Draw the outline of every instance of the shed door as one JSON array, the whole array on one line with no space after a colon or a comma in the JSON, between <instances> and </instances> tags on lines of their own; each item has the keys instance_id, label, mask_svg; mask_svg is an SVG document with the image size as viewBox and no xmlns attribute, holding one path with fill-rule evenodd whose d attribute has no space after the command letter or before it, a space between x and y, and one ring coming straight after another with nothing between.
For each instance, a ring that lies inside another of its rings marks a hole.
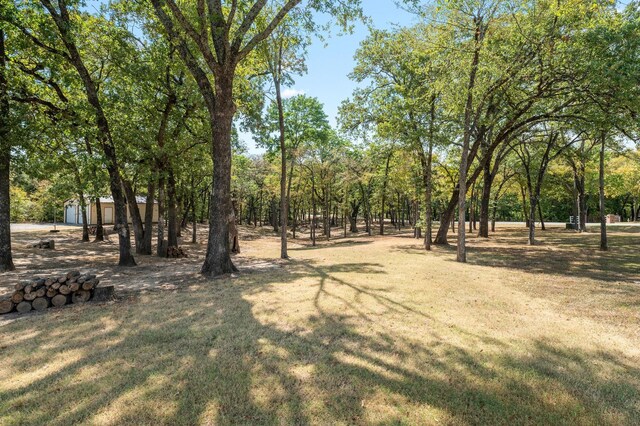
<instances>
[{"instance_id":1,"label":"shed door","mask_svg":"<svg viewBox=\"0 0 640 426\"><path fill-rule=\"evenodd\" d=\"M104 212L104 223L107 224L112 224L114 223L113 218L113 208L111 207L105 207Z\"/></svg>"},{"instance_id":2,"label":"shed door","mask_svg":"<svg viewBox=\"0 0 640 426\"><path fill-rule=\"evenodd\" d=\"M76 224L76 207L71 205L68 205L65 212L66 214L65 219L65 223L72 224Z\"/></svg>"}]
</instances>

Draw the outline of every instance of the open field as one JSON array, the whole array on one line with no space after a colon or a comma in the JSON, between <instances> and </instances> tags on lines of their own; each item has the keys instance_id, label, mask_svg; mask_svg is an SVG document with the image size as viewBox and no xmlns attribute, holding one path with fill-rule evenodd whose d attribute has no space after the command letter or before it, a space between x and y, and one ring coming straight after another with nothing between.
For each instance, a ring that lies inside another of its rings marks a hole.
<instances>
[{"instance_id":1,"label":"open field","mask_svg":"<svg viewBox=\"0 0 640 426\"><path fill-rule=\"evenodd\" d=\"M488 241L469 239L469 265L456 264L454 247L439 247L427 254L409 232L381 237L354 236L310 247L308 240L289 243L292 261L276 261L280 242L268 232L243 229L242 254L236 258L241 274L209 282L198 275L205 244L186 245L190 259L168 260L138 256L139 268L116 268L117 246L112 243L79 243L80 230L64 230L56 236L56 252L23 249L24 243L50 234L39 230L15 233L16 272L4 275L0 294L22 277L76 269L97 271L105 284L115 284L121 297L115 302L51 309L47 313L0 318L0 425L137 424L609 424L640 424L640 227L615 226L610 229L611 252L599 253L597 233L578 234L558 229L538 233L541 245L528 248L525 228L504 227Z\"/></svg>"}]
</instances>

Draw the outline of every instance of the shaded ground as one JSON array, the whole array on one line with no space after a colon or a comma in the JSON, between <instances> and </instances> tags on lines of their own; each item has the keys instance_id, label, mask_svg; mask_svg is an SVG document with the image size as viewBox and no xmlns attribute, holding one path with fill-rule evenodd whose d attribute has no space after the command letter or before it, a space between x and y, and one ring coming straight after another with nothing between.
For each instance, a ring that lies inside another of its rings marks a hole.
<instances>
[{"instance_id":1,"label":"shaded ground","mask_svg":"<svg viewBox=\"0 0 640 426\"><path fill-rule=\"evenodd\" d=\"M470 240L469 265L457 264L452 249L439 247L432 253L423 253L418 242L405 233L383 237L358 237L326 242L313 249L305 240L291 246L292 262L273 262L279 251L278 241L265 230L245 236L242 255L235 261L244 269L238 277L207 281L198 275L203 245L187 247L193 257L183 261L139 257L140 268L122 270L112 266L116 254L114 244L78 244L78 234L61 234L57 252L18 250L19 271L5 279L5 284L26 275L73 268L93 268L122 289L128 298L113 303L52 310L43 315L28 315L0 326L0 378L0 424L294 424L640 424L640 305L639 232L622 227L611 230L612 252L597 252L597 235L552 230L540 234L541 246L525 247L526 230L517 228L504 229L488 241ZM18 240L36 237L24 234Z\"/></svg>"}]
</instances>

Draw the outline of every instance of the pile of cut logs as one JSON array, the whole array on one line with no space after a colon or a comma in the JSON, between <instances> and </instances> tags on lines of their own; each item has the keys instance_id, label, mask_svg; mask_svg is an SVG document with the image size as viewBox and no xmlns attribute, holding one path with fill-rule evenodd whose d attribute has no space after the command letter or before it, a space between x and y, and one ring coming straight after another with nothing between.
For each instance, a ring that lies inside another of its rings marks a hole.
<instances>
[{"instance_id":1,"label":"pile of cut logs","mask_svg":"<svg viewBox=\"0 0 640 426\"><path fill-rule=\"evenodd\" d=\"M51 306L58 307L71 303L84 303L91 299L98 300L107 300L113 295L113 286L98 288L99 280L94 274L82 274L78 271L71 271L65 275L46 278L36 278L26 281L22 281L15 285L15 291L11 297L0 301L0 314L10 313L15 310L20 313L30 312L32 309L40 311L45 310Z\"/></svg>"},{"instance_id":2,"label":"pile of cut logs","mask_svg":"<svg viewBox=\"0 0 640 426\"><path fill-rule=\"evenodd\" d=\"M28 248L49 249L55 249L55 241L53 240L43 240L36 243L30 244L26 247Z\"/></svg>"},{"instance_id":3,"label":"pile of cut logs","mask_svg":"<svg viewBox=\"0 0 640 426\"><path fill-rule=\"evenodd\" d=\"M185 250L181 247L173 246L169 246L167 249L167 257L170 258L187 258L188 256Z\"/></svg>"}]
</instances>

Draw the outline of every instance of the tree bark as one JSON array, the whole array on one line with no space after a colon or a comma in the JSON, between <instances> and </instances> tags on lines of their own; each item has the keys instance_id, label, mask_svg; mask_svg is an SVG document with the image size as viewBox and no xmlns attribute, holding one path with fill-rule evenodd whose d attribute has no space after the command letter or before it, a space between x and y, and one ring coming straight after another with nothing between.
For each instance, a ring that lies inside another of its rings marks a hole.
<instances>
[{"instance_id":1,"label":"tree bark","mask_svg":"<svg viewBox=\"0 0 640 426\"><path fill-rule=\"evenodd\" d=\"M167 198L166 200L168 216L167 239L168 243L168 247L178 247L178 229L177 214L176 191L176 185L175 176L170 165L169 167L167 181Z\"/></svg>"},{"instance_id":2,"label":"tree bark","mask_svg":"<svg viewBox=\"0 0 640 426\"><path fill-rule=\"evenodd\" d=\"M544 231L546 231L546 227L542 211L541 203L538 200L537 206L539 219L540 219L541 230Z\"/></svg>"},{"instance_id":3,"label":"tree bark","mask_svg":"<svg viewBox=\"0 0 640 426\"><path fill-rule=\"evenodd\" d=\"M361 203L361 202L353 200L350 202L351 206L349 217L350 229L351 234L352 233L358 233L357 222L358 215Z\"/></svg>"},{"instance_id":4,"label":"tree bark","mask_svg":"<svg viewBox=\"0 0 640 426\"><path fill-rule=\"evenodd\" d=\"M529 245L536 245L535 236L535 218L537 202L538 202L537 195L530 194L529 216L530 220L529 219L528 242Z\"/></svg>"},{"instance_id":5,"label":"tree bark","mask_svg":"<svg viewBox=\"0 0 640 426\"><path fill-rule=\"evenodd\" d=\"M135 266L136 264L131 252L130 234L128 224L126 207L122 190L119 164L117 158L115 146L113 142L109 124L100 101L95 83L86 67L76 46L71 31L72 26L65 0L58 0L59 12L55 9L49 1L42 0L43 4L53 19L68 52L68 59L70 63L76 70L83 84L88 101L94 111L96 124L99 131L99 140L105 155L107 169L109 176L109 182L115 209L116 228L119 238L119 266Z\"/></svg>"},{"instance_id":6,"label":"tree bark","mask_svg":"<svg viewBox=\"0 0 640 426\"><path fill-rule=\"evenodd\" d=\"M384 235L385 210L386 198L386 191L388 182L389 166L390 166L391 152L387 156L383 183L382 192L380 220L380 235Z\"/></svg>"},{"instance_id":7,"label":"tree bark","mask_svg":"<svg viewBox=\"0 0 640 426\"><path fill-rule=\"evenodd\" d=\"M599 197L600 219L600 248L603 252L608 250L607 231L605 203L605 159L606 137L606 133L602 131L601 138L601 143L599 159Z\"/></svg>"},{"instance_id":8,"label":"tree bark","mask_svg":"<svg viewBox=\"0 0 640 426\"><path fill-rule=\"evenodd\" d=\"M282 46L281 44L278 59L277 70L274 70L274 82L276 93L276 99L278 111L279 137L281 156L280 199L281 252L279 256L283 259L288 259L287 240L288 218L289 192L287 189L287 167L286 148L285 129L283 103L281 93L281 87L280 80L282 56Z\"/></svg>"},{"instance_id":9,"label":"tree bark","mask_svg":"<svg viewBox=\"0 0 640 426\"><path fill-rule=\"evenodd\" d=\"M467 96L465 108L464 129L463 140L459 170L458 190L459 194L458 201L459 219L457 249L457 255L456 260L459 262L466 262L466 233L465 223L466 203L468 159L470 148L471 130L471 125L473 110L473 92L475 88L475 83L480 57L481 44L484 36L484 31L481 17L474 18L476 26L474 34L474 51L473 56L467 89Z\"/></svg>"},{"instance_id":10,"label":"tree bark","mask_svg":"<svg viewBox=\"0 0 640 426\"><path fill-rule=\"evenodd\" d=\"M192 188L192 244L196 244L197 242L197 224L196 207L196 203L195 188Z\"/></svg>"},{"instance_id":11,"label":"tree bark","mask_svg":"<svg viewBox=\"0 0 640 426\"><path fill-rule=\"evenodd\" d=\"M149 180L147 187L145 216L144 225L144 237L142 247L141 254L150 255L152 254L153 215L155 208L155 182L153 176Z\"/></svg>"},{"instance_id":12,"label":"tree bark","mask_svg":"<svg viewBox=\"0 0 640 426\"><path fill-rule=\"evenodd\" d=\"M491 196L491 187L493 182L493 178L489 161L485 161L483 168L483 186L480 204L480 227L478 236L482 238L489 238L489 215Z\"/></svg>"},{"instance_id":13,"label":"tree bark","mask_svg":"<svg viewBox=\"0 0 640 426\"><path fill-rule=\"evenodd\" d=\"M89 242L90 240L89 234L88 219L86 211L86 203L84 191L80 190L78 194L79 198L79 203L81 211L82 219L82 242Z\"/></svg>"},{"instance_id":14,"label":"tree bark","mask_svg":"<svg viewBox=\"0 0 640 426\"><path fill-rule=\"evenodd\" d=\"M156 251L158 257L167 257L167 250L168 246L165 237L165 189L164 178L162 175L159 177L158 188L158 213L157 236L157 247Z\"/></svg>"},{"instance_id":15,"label":"tree bark","mask_svg":"<svg viewBox=\"0 0 640 426\"><path fill-rule=\"evenodd\" d=\"M100 242L104 241L104 228L102 215L102 211L100 198L98 195L95 199L96 215L96 234L94 242Z\"/></svg>"},{"instance_id":16,"label":"tree bark","mask_svg":"<svg viewBox=\"0 0 640 426\"><path fill-rule=\"evenodd\" d=\"M123 178L122 183L124 189L131 218L132 225L134 232L134 237L137 254L144 254L144 227L134 191L130 182Z\"/></svg>"},{"instance_id":17,"label":"tree bark","mask_svg":"<svg viewBox=\"0 0 640 426\"><path fill-rule=\"evenodd\" d=\"M229 242L229 222L232 216L231 199L231 138L233 117L236 109L233 99L233 70L228 70L226 75L221 75L216 81L216 87L217 91L210 118L212 125L212 156L214 167L211 204L209 238L205 260L201 270L204 275L214 277L238 271L231 261Z\"/></svg>"},{"instance_id":18,"label":"tree bark","mask_svg":"<svg viewBox=\"0 0 640 426\"><path fill-rule=\"evenodd\" d=\"M6 73L7 61L5 46L5 36L4 31L0 27L0 272L10 271L16 269L13 263L12 254L10 224L10 173L11 149L9 119L8 82Z\"/></svg>"}]
</instances>

